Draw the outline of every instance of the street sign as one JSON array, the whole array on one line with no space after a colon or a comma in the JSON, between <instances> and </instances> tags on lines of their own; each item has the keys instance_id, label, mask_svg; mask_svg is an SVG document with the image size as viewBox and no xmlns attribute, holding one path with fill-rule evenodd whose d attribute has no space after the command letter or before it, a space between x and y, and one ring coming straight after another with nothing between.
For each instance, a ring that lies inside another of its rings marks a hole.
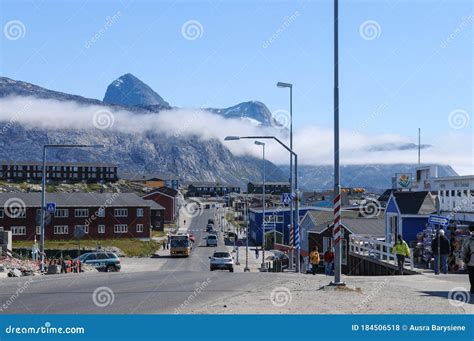
<instances>
[{"instance_id":1,"label":"street sign","mask_svg":"<svg viewBox=\"0 0 474 341\"><path fill-rule=\"evenodd\" d=\"M76 239L80 239L84 237L85 233L84 229L80 226L77 226L74 230L74 236Z\"/></svg>"},{"instance_id":2,"label":"street sign","mask_svg":"<svg viewBox=\"0 0 474 341\"><path fill-rule=\"evenodd\" d=\"M53 213L55 213L56 209L56 203L54 202L48 202L50 203L46 203L46 211L52 214Z\"/></svg>"},{"instance_id":3,"label":"street sign","mask_svg":"<svg viewBox=\"0 0 474 341\"><path fill-rule=\"evenodd\" d=\"M283 193L282 196L282 203L286 205L287 205L291 204L292 200L292 193Z\"/></svg>"},{"instance_id":4,"label":"street sign","mask_svg":"<svg viewBox=\"0 0 474 341\"><path fill-rule=\"evenodd\" d=\"M431 224L436 225L448 226L449 224L449 219L445 217L441 216L430 215L429 218L428 222Z\"/></svg>"},{"instance_id":5,"label":"street sign","mask_svg":"<svg viewBox=\"0 0 474 341\"><path fill-rule=\"evenodd\" d=\"M52 219L51 213L50 213L46 211L45 210L44 215L45 225L49 225L51 222L51 217ZM35 219L37 225L40 226L41 226L41 212L37 212Z\"/></svg>"}]
</instances>

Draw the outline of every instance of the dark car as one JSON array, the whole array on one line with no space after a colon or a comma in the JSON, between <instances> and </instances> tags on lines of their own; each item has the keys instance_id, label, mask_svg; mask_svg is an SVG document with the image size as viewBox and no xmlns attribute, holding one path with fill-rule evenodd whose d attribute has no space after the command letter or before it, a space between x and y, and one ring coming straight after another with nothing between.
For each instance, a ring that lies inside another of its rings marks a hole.
<instances>
[{"instance_id":1,"label":"dark car","mask_svg":"<svg viewBox=\"0 0 474 341\"><path fill-rule=\"evenodd\" d=\"M214 225L212 224L207 224L206 231L206 232L210 232L214 230Z\"/></svg>"},{"instance_id":2,"label":"dark car","mask_svg":"<svg viewBox=\"0 0 474 341\"><path fill-rule=\"evenodd\" d=\"M273 254L272 256L268 256L266 259L269 261L278 261L281 263L282 267L282 269L286 269L289 267L290 263L290 261L288 255L283 252L279 250L270 250Z\"/></svg>"},{"instance_id":3,"label":"dark car","mask_svg":"<svg viewBox=\"0 0 474 341\"><path fill-rule=\"evenodd\" d=\"M213 224L214 226L214 220L212 219L208 219L208 224Z\"/></svg>"},{"instance_id":4,"label":"dark car","mask_svg":"<svg viewBox=\"0 0 474 341\"><path fill-rule=\"evenodd\" d=\"M120 260L118 256L112 252L91 252L82 254L79 258L82 264L90 265L94 267L99 271L112 272L116 272L120 271L121 267Z\"/></svg>"}]
</instances>

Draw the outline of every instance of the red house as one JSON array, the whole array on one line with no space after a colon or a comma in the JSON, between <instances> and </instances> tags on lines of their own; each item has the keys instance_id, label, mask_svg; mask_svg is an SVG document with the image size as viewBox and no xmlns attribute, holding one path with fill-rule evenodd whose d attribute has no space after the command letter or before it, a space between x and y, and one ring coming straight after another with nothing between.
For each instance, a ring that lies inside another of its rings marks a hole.
<instances>
[{"instance_id":1,"label":"red house","mask_svg":"<svg viewBox=\"0 0 474 341\"><path fill-rule=\"evenodd\" d=\"M178 215L178 191L167 187L162 187L155 190L142 197L143 199L148 200L152 200L165 208L164 215L164 221L168 223L175 221Z\"/></svg>"},{"instance_id":2,"label":"red house","mask_svg":"<svg viewBox=\"0 0 474 341\"><path fill-rule=\"evenodd\" d=\"M85 231L85 238L99 239L120 238L150 238L150 228L155 228L162 220L164 208L155 202L144 200L134 193L46 193L46 203L56 203L56 210L46 219L45 234L45 239L50 240L74 238L74 231L79 228ZM11 231L13 240L33 240L35 236L39 238L41 231L40 226L41 218L41 193L0 193L0 227Z\"/></svg>"}]
</instances>

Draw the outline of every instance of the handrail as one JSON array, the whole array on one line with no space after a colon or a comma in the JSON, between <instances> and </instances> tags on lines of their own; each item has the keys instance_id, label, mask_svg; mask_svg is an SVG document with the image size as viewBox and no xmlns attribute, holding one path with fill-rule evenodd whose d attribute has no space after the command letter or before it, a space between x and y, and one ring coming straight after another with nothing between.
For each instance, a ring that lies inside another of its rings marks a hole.
<instances>
[{"instance_id":1,"label":"handrail","mask_svg":"<svg viewBox=\"0 0 474 341\"><path fill-rule=\"evenodd\" d=\"M349 237L349 251L356 254L373 258L383 262L392 263L393 265L397 265L397 259L396 255L392 251L392 244L382 241L378 240L373 237L364 236L351 234ZM407 260L411 269L413 270L414 264L413 256L413 252L410 252L410 256Z\"/></svg>"}]
</instances>

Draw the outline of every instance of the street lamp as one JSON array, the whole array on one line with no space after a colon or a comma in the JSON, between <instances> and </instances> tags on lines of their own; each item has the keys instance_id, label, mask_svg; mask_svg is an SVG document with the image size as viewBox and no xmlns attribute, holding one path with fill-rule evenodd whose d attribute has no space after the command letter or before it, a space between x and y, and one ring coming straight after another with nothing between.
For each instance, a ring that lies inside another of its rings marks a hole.
<instances>
[{"instance_id":1,"label":"street lamp","mask_svg":"<svg viewBox=\"0 0 474 341\"><path fill-rule=\"evenodd\" d=\"M250 268L248 266L248 251L249 233L249 220L248 213L249 215L248 208L248 197L247 199L248 194L247 192L247 194L245 197L245 211L246 229L246 266L245 264L244 272L250 272Z\"/></svg>"},{"instance_id":2,"label":"street lamp","mask_svg":"<svg viewBox=\"0 0 474 341\"><path fill-rule=\"evenodd\" d=\"M282 82L278 82L276 87L283 88L287 88L289 89L290 99L289 105L290 111L290 149L293 150L293 144L292 121L292 96L292 91L293 85L290 83ZM293 157L290 153L290 187L291 195L293 196L294 191L293 184ZM292 198L290 205L290 222L291 228L294 228L294 203ZM284 240L281 242L284 243Z\"/></svg>"},{"instance_id":3,"label":"street lamp","mask_svg":"<svg viewBox=\"0 0 474 341\"><path fill-rule=\"evenodd\" d=\"M228 136L223 140L230 141L245 139L273 139L286 149L290 154L294 156L295 162L295 183L296 203L295 207L296 211L296 225L294 229L294 239L297 252L296 263L297 267L296 272L300 272L300 241L299 237L300 233L299 228L299 201L298 178L298 158L296 153L275 136Z\"/></svg>"},{"instance_id":4,"label":"street lamp","mask_svg":"<svg viewBox=\"0 0 474 341\"><path fill-rule=\"evenodd\" d=\"M43 149L42 172L42 184L41 207L41 226L40 245L41 267L41 271L44 272L44 266L45 268L44 259L45 253L44 255L45 221L45 198L46 176L46 150L49 148L104 148L106 145L94 145L72 144L47 144L43 145Z\"/></svg>"},{"instance_id":5,"label":"street lamp","mask_svg":"<svg viewBox=\"0 0 474 341\"><path fill-rule=\"evenodd\" d=\"M265 257L266 237L266 223L265 219L266 215L266 200L265 196L266 192L265 183L265 143L258 141L254 141L255 145L257 145L262 146L263 156L262 160L263 164L262 185L262 210L263 208L262 214L263 212L262 229L263 232L262 237L262 258L261 271L266 271Z\"/></svg>"}]
</instances>

